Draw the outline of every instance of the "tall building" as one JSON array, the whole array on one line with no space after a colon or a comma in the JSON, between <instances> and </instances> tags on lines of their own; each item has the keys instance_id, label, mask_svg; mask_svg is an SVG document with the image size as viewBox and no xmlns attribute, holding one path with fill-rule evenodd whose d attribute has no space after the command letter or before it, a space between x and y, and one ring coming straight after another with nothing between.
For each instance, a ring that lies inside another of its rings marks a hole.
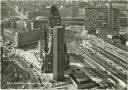
<instances>
[{"instance_id":1,"label":"tall building","mask_svg":"<svg viewBox=\"0 0 128 90\"><path fill-rule=\"evenodd\" d=\"M8 8L6 2L2 1L1 4L1 17L5 17L8 16Z\"/></svg>"},{"instance_id":2,"label":"tall building","mask_svg":"<svg viewBox=\"0 0 128 90\"><path fill-rule=\"evenodd\" d=\"M53 79L57 80L58 81L63 81L64 79L64 58L65 60L64 55L64 30L62 26L55 26L53 30Z\"/></svg>"}]
</instances>

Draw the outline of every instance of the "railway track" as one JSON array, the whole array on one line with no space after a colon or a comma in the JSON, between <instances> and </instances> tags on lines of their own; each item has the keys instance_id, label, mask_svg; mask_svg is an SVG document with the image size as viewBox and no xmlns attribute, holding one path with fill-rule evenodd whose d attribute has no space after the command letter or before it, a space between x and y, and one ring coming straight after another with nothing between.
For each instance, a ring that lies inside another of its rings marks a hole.
<instances>
[{"instance_id":1,"label":"railway track","mask_svg":"<svg viewBox=\"0 0 128 90\"><path fill-rule=\"evenodd\" d=\"M114 62L119 65L125 69L127 69L128 71L128 68L127 63L117 57L113 56L112 54L101 48L96 46L96 44L95 46L94 43L92 48L100 53L106 57L110 59Z\"/></svg>"},{"instance_id":2,"label":"railway track","mask_svg":"<svg viewBox=\"0 0 128 90\"><path fill-rule=\"evenodd\" d=\"M106 69L96 62L90 57L86 54L85 53L85 52L76 46L75 45L71 47L74 47L75 50L76 48L76 50L79 54L80 55L84 57L85 59L86 60L96 67L98 69L101 71L105 71Z\"/></svg>"},{"instance_id":3,"label":"railway track","mask_svg":"<svg viewBox=\"0 0 128 90\"><path fill-rule=\"evenodd\" d=\"M128 63L127 59L128 61L128 52L126 52L108 43L103 41L102 39L98 38L93 35L90 35L91 44L92 43L93 43L99 47L103 48L103 49L112 54L121 59L127 63Z\"/></svg>"},{"instance_id":4,"label":"railway track","mask_svg":"<svg viewBox=\"0 0 128 90\"><path fill-rule=\"evenodd\" d=\"M124 82L127 83L127 79L126 81L127 76L128 75L126 75L117 69L116 69L110 65L106 63L103 62L103 60L96 56L94 55L96 54L94 54L90 52L89 51L88 56L89 56L95 61L104 67L105 67L105 69L110 71L110 72L116 76ZM120 72L120 76L119 74ZM94 58L94 56L95 56L95 57ZM123 76L123 77L122 78L122 76Z\"/></svg>"},{"instance_id":5,"label":"railway track","mask_svg":"<svg viewBox=\"0 0 128 90\"><path fill-rule=\"evenodd\" d=\"M84 64L85 67L96 68L96 67L86 60L83 56L74 54L70 54L70 55L75 61L76 59L78 63L80 63Z\"/></svg>"},{"instance_id":6,"label":"railway track","mask_svg":"<svg viewBox=\"0 0 128 90\"><path fill-rule=\"evenodd\" d=\"M113 54L111 51L107 50L104 49L106 48L101 47L101 46L96 44L95 42L91 42L91 44L96 46L101 49L107 52L108 53L109 53L115 57L119 59L121 59L119 60L126 64L128 63L127 59L126 58L122 58L121 56L121 58L117 55Z\"/></svg>"},{"instance_id":7,"label":"railway track","mask_svg":"<svg viewBox=\"0 0 128 90\"><path fill-rule=\"evenodd\" d=\"M118 67L111 59L107 58L96 51L94 50L89 50L90 53L94 55L93 56L100 58L102 61L104 63L110 66L116 70L117 70L117 72L125 74L127 74L127 71L126 73L127 70L123 70L125 69L118 65Z\"/></svg>"},{"instance_id":8,"label":"railway track","mask_svg":"<svg viewBox=\"0 0 128 90\"><path fill-rule=\"evenodd\" d=\"M93 55L89 53L86 52L88 51L82 50L81 49L82 53L83 53L87 55L91 58L92 58L92 60L96 62L100 65L105 68L105 70L109 71L114 78L115 79L119 82L119 84L123 86L123 87L126 86L127 81L125 76L125 78L123 78L117 73L120 72L116 69L112 67L111 66L104 63L102 62L104 61L97 57L93 57L95 56L93 53ZM77 45L76 47L78 47ZM122 75L123 75L123 74L122 73Z\"/></svg>"},{"instance_id":9,"label":"railway track","mask_svg":"<svg viewBox=\"0 0 128 90\"><path fill-rule=\"evenodd\" d=\"M73 54L73 56L71 53L70 57L72 57L73 61L74 59L76 63L79 63L84 64L84 67L79 68L78 66L78 68L82 71L93 81L98 83L102 81L102 79L98 77L98 76L91 72L90 73L90 68L93 69L97 70L96 69L98 68L94 67L94 65L92 66L90 65L90 61L89 63L86 59L83 59L85 58L80 55ZM83 57L81 58L78 57ZM70 59L71 61L71 58Z\"/></svg>"}]
</instances>

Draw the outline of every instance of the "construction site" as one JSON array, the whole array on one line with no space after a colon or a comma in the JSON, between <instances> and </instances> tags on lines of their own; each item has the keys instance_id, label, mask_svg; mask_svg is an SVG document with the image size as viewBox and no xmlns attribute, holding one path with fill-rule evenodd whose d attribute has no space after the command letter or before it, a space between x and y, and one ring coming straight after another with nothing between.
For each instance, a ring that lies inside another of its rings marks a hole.
<instances>
[{"instance_id":1,"label":"construction site","mask_svg":"<svg viewBox=\"0 0 128 90\"><path fill-rule=\"evenodd\" d=\"M6 0L0 2L1 6L1 23L0 25L1 29L0 33L1 61L0 63L1 67L1 84L0 82L1 89L46 89L56 90L60 89L67 90L81 90L90 89L95 90L99 89L126 90L128 89L128 0L25 0Z\"/></svg>"}]
</instances>

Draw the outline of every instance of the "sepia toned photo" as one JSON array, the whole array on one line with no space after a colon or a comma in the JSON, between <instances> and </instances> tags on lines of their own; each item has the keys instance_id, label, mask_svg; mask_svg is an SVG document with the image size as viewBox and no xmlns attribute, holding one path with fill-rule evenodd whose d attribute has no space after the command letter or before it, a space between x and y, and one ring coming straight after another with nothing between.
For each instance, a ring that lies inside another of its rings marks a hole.
<instances>
[{"instance_id":1,"label":"sepia toned photo","mask_svg":"<svg viewBox=\"0 0 128 90\"><path fill-rule=\"evenodd\" d=\"M0 3L0 18L0 49L1 47L0 54L0 66L1 70L0 76L1 84L0 82L1 89L25 89L56 90L87 90L85 89L98 90L102 89L105 90L128 90L128 0L2 0Z\"/></svg>"}]
</instances>

